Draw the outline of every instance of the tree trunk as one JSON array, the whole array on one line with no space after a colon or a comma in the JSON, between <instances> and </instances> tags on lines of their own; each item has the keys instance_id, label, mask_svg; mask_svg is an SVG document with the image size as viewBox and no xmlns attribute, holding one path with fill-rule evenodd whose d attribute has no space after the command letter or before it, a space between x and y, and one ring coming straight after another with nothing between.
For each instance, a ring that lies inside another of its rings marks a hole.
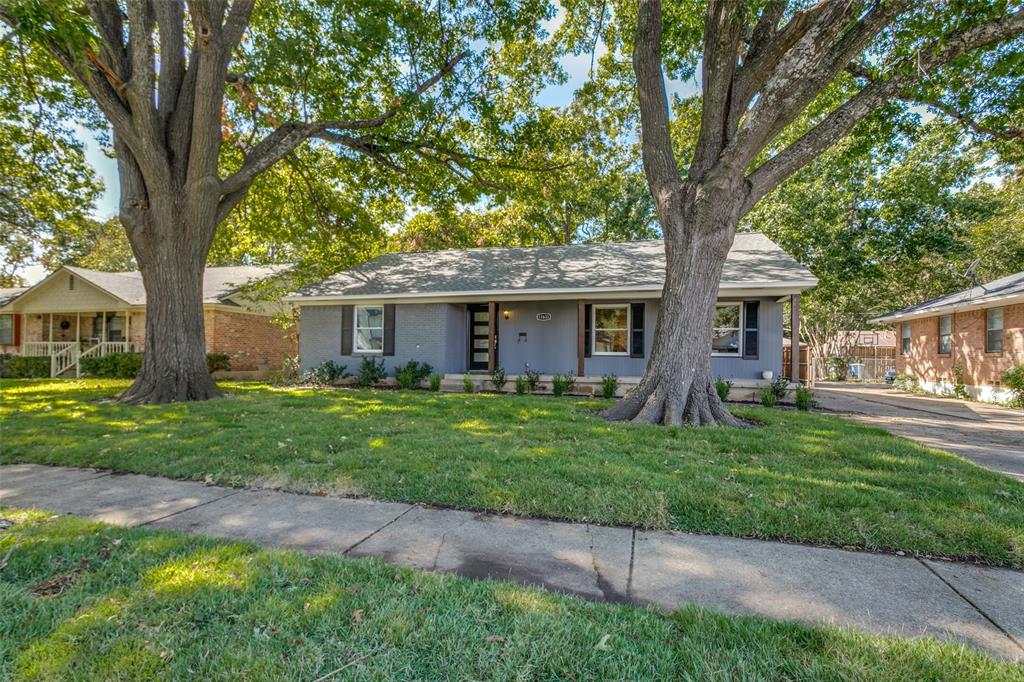
<instances>
[{"instance_id":1,"label":"tree trunk","mask_svg":"<svg viewBox=\"0 0 1024 682\"><path fill-rule=\"evenodd\" d=\"M738 224L740 209L727 192L710 192L690 186L684 188L672 220L665 220L666 274L651 357L640 383L601 415L612 420L629 420L635 423L660 423L666 425L716 425L739 426L743 424L726 410L718 396L711 368L712 329L721 273Z\"/></svg>"},{"instance_id":2,"label":"tree trunk","mask_svg":"<svg viewBox=\"0 0 1024 682\"><path fill-rule=\"evenodd\" d=\"M134 383L118 400L124 403L134 404L205 400L222 396L207 368L206 360L202 284L206 258L205 239L188 239L199 231L182 228L180 224L172 232L167 225L152 224L144 231L133 234L133 243L147 295L144 353L142 367Z\"/></svg>"}]
</instances>

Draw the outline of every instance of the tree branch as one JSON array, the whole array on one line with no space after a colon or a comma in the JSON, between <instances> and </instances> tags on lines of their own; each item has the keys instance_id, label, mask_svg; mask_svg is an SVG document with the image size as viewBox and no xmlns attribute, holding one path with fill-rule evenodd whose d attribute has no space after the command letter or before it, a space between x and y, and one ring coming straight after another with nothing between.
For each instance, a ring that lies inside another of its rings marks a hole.
<instances>
[{"instance_id":1,"label":"tree branch","mask_svg":"<svg viewBox=\"0 0 1024 682\"><path fill-rule=\"evenodd\" d=\"M680 189L681 179L676 163L669 128L668 102L662 70L661 54L662 12L660 0L640 0L638 13L636 42L633 57L633 67L637 77L637 86L641 119L641 150L644 169L656 204L663 209L669 205Z\"/></svg>"},{"instance_id":2,"label":"tree branch","mask_svg":"<svg viewBox=\"0 0 1024 682\"><path fill-rule=\"evenodd\" d=\"M278 127L256 144L246 157L240 169L224 180L221 188L222 194L228 195L248 186L256 176L293 151L309 137L319 137L329 139L341 131L379 128L399 113L406 104L428 90L454 69L457 64L469 56L469 52L465 51L446 61L434 75L421 83L397 103L383 111L380 115L366 119L356 119L344 121L330 120L311 123L288 122Z\"/></svg>"},{"instance_id":3,"label":"tree branch","mask_svg":"<svg viewBox=\"0 0 1024 682\"><path fill-rule=\"evenodd\" d=\"M861 120L887 101L898 98L905 87L915 79L920 70L927 71L947 63L977 49L988 47L1024 34L1024 10L957 32L937 43L931 51L922 51L912 69L906 69L886 80L875 80L793 143L760 166L746 178L751 189L743 209L746 213L764 196L843 137Z\"/></svg>"},{"instance_id":4,"label":"tree branch","mask_svg":"<svg viewBox=\"0 0 1024 682\"><path fill-rule=\"evenodd\" d=\"M165 128L178 100L179 92L185 76L185 50L183 24L184 18L184 6L182 0L157 0L154 6L158 30L160 53L160 67L158 79L158 113L161 126Z\"/></svg>"},{"instance_id":5,"label":"tree branch","mask_svg":"<svg viewBox=\"0 0 1024 682\"><path fill-rule=\"evenodd\" d=\"M1024 139L1024 128L1010 127L998 129L982 124L974 118L937 99L926 99L907 94L898 98L908 102L923 104L966 126L975 132L998 140L1009 141Z\"/></svg>"}]
</instances>

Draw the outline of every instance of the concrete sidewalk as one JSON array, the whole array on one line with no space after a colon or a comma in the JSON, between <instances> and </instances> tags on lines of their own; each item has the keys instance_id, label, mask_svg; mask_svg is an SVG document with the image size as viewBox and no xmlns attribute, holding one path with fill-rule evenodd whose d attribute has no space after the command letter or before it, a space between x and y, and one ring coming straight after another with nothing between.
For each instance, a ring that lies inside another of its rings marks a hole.
<instances>
[{"instance_id":1,"label":"concrete sidewalk","mask_svg":"<svg viewBox=\"0 0 1024 682\"><path fill-rule=\"evenodd\" d=\"M178 530L312 552L378 557L393 564L472 577L508 579L593 599L674 607L692 602L727 612L853 627L875 633L934 636L963 641L1011 660L1024 660L1024 572L948 562L736 538L565 523L431 508L415 505L208 486L198 483L101 471L21 464L0 466L0 505L43 508L114 524Z\"/></svg>"}]
</instances>

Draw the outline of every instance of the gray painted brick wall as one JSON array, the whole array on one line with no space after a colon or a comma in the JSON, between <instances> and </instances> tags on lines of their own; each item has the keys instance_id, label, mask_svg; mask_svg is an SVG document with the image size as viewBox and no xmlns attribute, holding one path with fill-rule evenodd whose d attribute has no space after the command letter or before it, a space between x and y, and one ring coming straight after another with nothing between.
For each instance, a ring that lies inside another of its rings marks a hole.
<instances>
[{"instance_id":1,"label":"gray painted brick wall","mask_svg":"<svg viewBox=\"0 0 1024 682\"><path fill-rule=\"evenodd\" d=\"M522 373L525 363L540 373L575 372L577 367L576 348L577 307L575 301L501 303L500 310L509 312L509 320L499 314L498 362L511 374ZM466 370L467 319L465 307L460 304L437 303L433 304L401 304L396 307L395 355L383 358L388 372L410 360L426 361L441 373L460 373ZM329 360L345 364L349 372L357 372L362 355L341 356L341 306L302 306L301 311L300 353L303 370L309 369ZM736 379L757 379L765 369L781 375L783 306L773 299L761 298L759 315L759 357L755 359L712 357L712 371L717 376ZM645 300L645 358L594 356L585 360L585 374L592 377L612 372L621 377L640 376L650 355L658 311L658 300ZM550 314L550 321L537 320L538 313Z\"/></svg>"}]
</instances>

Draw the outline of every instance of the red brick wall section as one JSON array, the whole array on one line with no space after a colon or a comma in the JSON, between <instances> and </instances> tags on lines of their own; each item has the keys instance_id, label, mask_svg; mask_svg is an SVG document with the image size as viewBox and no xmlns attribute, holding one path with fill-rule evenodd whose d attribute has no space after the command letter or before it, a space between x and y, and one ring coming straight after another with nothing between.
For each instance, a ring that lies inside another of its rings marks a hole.
<instances>
[{"instance_id":1,"label":"red brick wall section","mask_svg":"<svg viewBox=\"0 0 1024 682\"><path fill-rule=\"evenodd\" d=\"M954 365L959 362L964 368L964 384L978 386L990 386L999 381L1002 374L1011 367L1024 363L1024 304L1004 306L1003 352L999 353L985 353L986 313L985 309L952 313L952 354L938 355L938 316L911 320L911 348L909 354L897 356L897 371L911 375L921 380L954 382ZM897 325L897 340L901 330Z\"/></svg>"},{"instance_id":2,"label":"red brick wall section","mask_svg":"<svg viewBox=\"0 0 1024 682\"><path fill-rule=\"evenodd\" d=\"M297 326L283 328L264 316L219 310L205 310L204 317L207 353L225 353L231 357L231 371L279 370L283 365L284 357L298 355Z\"/></svg>"}]
</instances>

